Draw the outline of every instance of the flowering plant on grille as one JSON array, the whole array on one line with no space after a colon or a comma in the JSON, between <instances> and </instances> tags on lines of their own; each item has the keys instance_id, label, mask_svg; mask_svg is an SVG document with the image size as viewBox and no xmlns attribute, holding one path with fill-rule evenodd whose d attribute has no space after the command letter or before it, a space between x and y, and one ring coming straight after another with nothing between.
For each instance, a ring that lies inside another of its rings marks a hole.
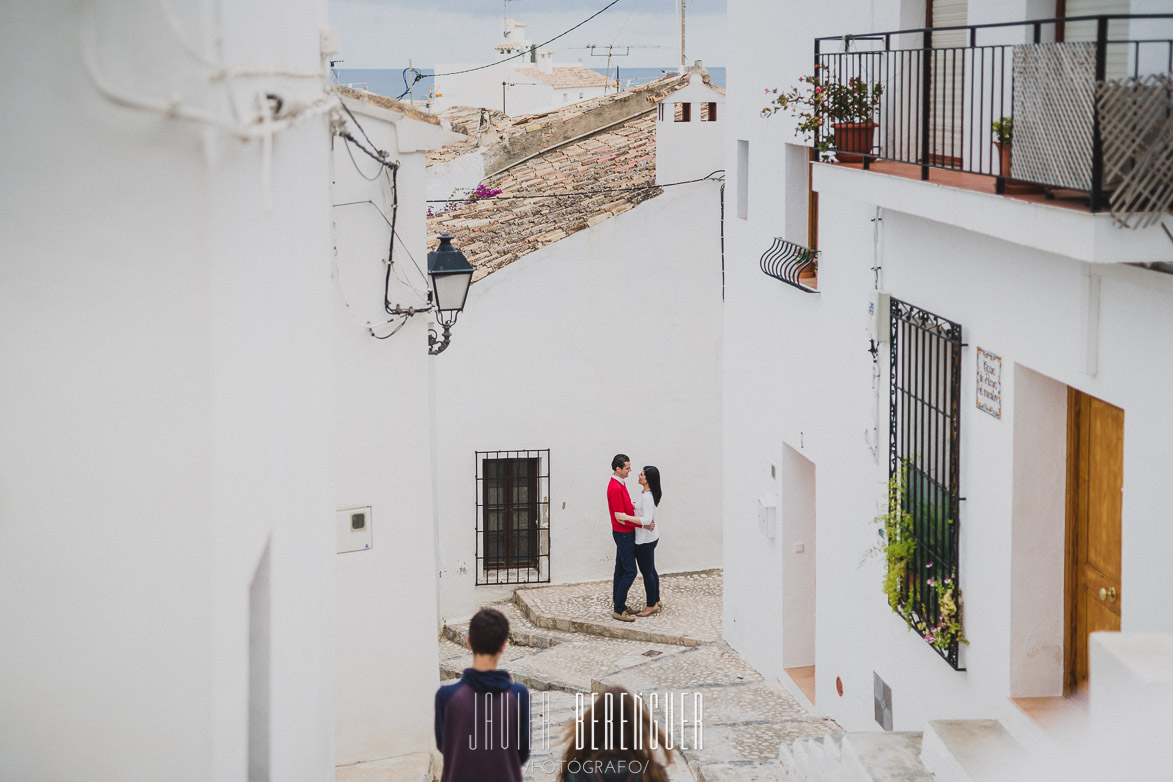
<instances>
[{"instance_id":1,"label":"flowering plant on grille","mask_svg":"<svg viewBox=\"0 0 1173 782\"><path fill-rule=\"evenodd\" d=\"M956 584L955 573L941 579L927 578L926 585L935 591L938 610L938 621L933 626L918 620L916 628L930 645L939 650L946 650L955 643L967 643L960 620L961 600L960 591Z\"/></svg>"},{"instance_id":2,"label":"flowering plant on grille","mask_svg":"<svg viewBox=\"0 0 1173 782\"><path fill-rule=\"evenodd\" d=\"M883 93L883 85L876 83L870 84L862 78L853 76L843 81L832 75L827 65L816 63L814 75L799 76L799 85L780 93L778 88L766 89L766 94L775 96L761 111L762 117L769 117L781 110L787 110L798 120L796 134L819 134L819 150L824 153L834 144L827 124L870 123L880 105Z\"/></svg>"},{"instance_id":3,"label":"flowering plant on grille","mask_svg":"<svg viewBox=\"0 0 1173 782\"><path fill-rule=\"evenodd\" d=\"M942 576L933 572L933 561L925 562L924 594L922 594L921 579L913 576L912 569L916 567L918 543L913 530L914 516L907 510L905 478L908 469L906 464L899 474L889 481L888 511L875 520L883 526L884 540L865 552L865 559L872 555L883 555L885 565L882 589L893 612L898 615L932 647L943 652L958 644L967 644L962 623L962 598L955 571ZM933 616L932 607L936 609L936 622L926 618Z\"/></svg>"}]
</instances>

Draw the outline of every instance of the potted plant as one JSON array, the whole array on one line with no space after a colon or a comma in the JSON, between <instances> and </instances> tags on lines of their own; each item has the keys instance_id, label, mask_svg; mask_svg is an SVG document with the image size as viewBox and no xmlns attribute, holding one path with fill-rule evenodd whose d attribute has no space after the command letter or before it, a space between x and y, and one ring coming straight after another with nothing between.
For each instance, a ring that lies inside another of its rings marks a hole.
<instances>
[{"instance_id":1,"label":"potted plant","mask_svg":"<svg viewBox=\"0 0 1173 782\"><path fill-rule=\"evenodd\" d=\"M871 152L874 131L877 126L872 118L882 102L883 86L853 75L843 82L831 74L828 65L816 64L814 75L798 77L800 84L785 92L767 89L766 93L776 95L762 111L763 116L771 116L779 110L786 109L798 119L797 130L806 134L819 133L818 149L824 155L833 145L838 159L844 161ZM856 154L844 156L844 152ZM828 133L828 124L832 133Z\"/></svg>"},{"instance_id":2,"label":"potted plant","mask_svg":"<svg viewBox=\"0 0 1173 782\"><path fill-rule=\"evenodd\" d=\"M997 148L999 159L999 175L1005 179L1004 186L1004 192L1008 194L1034 194L1044 192L1045 187L1029 182L1011 178L1012 143L1014 129L1012 117L1003 116L991 123L995 147Z\"/></svg>"},{"instance_id":3,"label":"potted plant","mask_svg":"<svg viewBox=\"0 0 1173 782\"><path fill-rule=\"evenodd\" d=\"M1011 151L1013 131L1013 119L1007 116L1003 116L992 122L991 128L994 135L994 144L998 151L1000 163L1000 175L1008 179L1010 175Z\"/></svg>"}]
</instances>

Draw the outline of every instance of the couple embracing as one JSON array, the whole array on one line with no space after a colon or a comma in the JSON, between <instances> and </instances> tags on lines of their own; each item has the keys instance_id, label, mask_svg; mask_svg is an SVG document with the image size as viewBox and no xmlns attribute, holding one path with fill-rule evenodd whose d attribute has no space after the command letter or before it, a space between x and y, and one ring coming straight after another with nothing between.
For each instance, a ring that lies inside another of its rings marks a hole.
<instances>
[{"instance_id":1,"label":"couple embracing","mask_svg":"<svg viewBox=\"0 0 1173 782\"><path fill-rule=\"evenodd\" d=\"M657 613L663 608L659 593L659 579L655 568L654 553L659 537L655 522L655 511L662 497L659 470L653 466L645 466L637 478L642 490L634 506L625 482L631 470L630 458L624 454L617 454L612 461L613 473L608 483L607 496L613 536L617 548L613 587L613 618L628 622ZM647 606L637 614L626 607L626 601L629 590L635 579L637 563L644 580Z\"/></svg>"}]
</instances>

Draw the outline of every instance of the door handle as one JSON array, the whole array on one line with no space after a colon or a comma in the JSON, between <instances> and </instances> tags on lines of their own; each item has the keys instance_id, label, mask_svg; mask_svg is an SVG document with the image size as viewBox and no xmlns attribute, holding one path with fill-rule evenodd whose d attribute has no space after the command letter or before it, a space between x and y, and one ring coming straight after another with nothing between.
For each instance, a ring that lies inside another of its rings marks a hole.
<instances>
[{"instance_id":1,"label":"door handle","mask_svg":"<svg viewBox=\"0 0 1173 782\"><path fill-rule=\"evenodd\" d=\"M1109 588L1101 588L1099 591L1099 596L1102 601L1106 601L1112 603L1116 602L1118 595L1117 591L1115 587L1111 587Z\"/></svg>"}]
</instances>

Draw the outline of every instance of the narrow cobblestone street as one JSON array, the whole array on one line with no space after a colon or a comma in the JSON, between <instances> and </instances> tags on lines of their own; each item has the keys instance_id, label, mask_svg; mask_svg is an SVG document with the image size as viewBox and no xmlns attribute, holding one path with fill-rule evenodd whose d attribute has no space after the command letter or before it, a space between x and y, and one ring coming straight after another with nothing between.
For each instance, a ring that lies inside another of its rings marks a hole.
<instances>
[{"instance_id":1,"label":"narrow cobblestone street","mask_svg":"<svg viewBox=\"0 0 1173 782\"><path fill-rule=\"evenodd\" d=\"M786 771L777 760L780 745L805 738L816 738L841 729L832 721L812 716L779 682L765 679L721 639L722 571L716 570L662 577L663 612L627 624L610 618L610 581L518 589L513 600L490 604L509 617L512 638L500 665L533 691L535 726L550 722L549 747L535 729L535 748L524 779L539 782L556 779L556 762L566 747L566 723L574 717L575 693L588 693L617 685L637 693L658 693L661 700L703 694L703 742L692 747L690 726L683 747L677 745L670 771L673 782L744 782L786 779ZM440 644L441 678L456 678L469 663L466 622L446 625ZM637 579L627 604L635 609L644 605L643 586Z\"/></svg>"}]
</instances>

